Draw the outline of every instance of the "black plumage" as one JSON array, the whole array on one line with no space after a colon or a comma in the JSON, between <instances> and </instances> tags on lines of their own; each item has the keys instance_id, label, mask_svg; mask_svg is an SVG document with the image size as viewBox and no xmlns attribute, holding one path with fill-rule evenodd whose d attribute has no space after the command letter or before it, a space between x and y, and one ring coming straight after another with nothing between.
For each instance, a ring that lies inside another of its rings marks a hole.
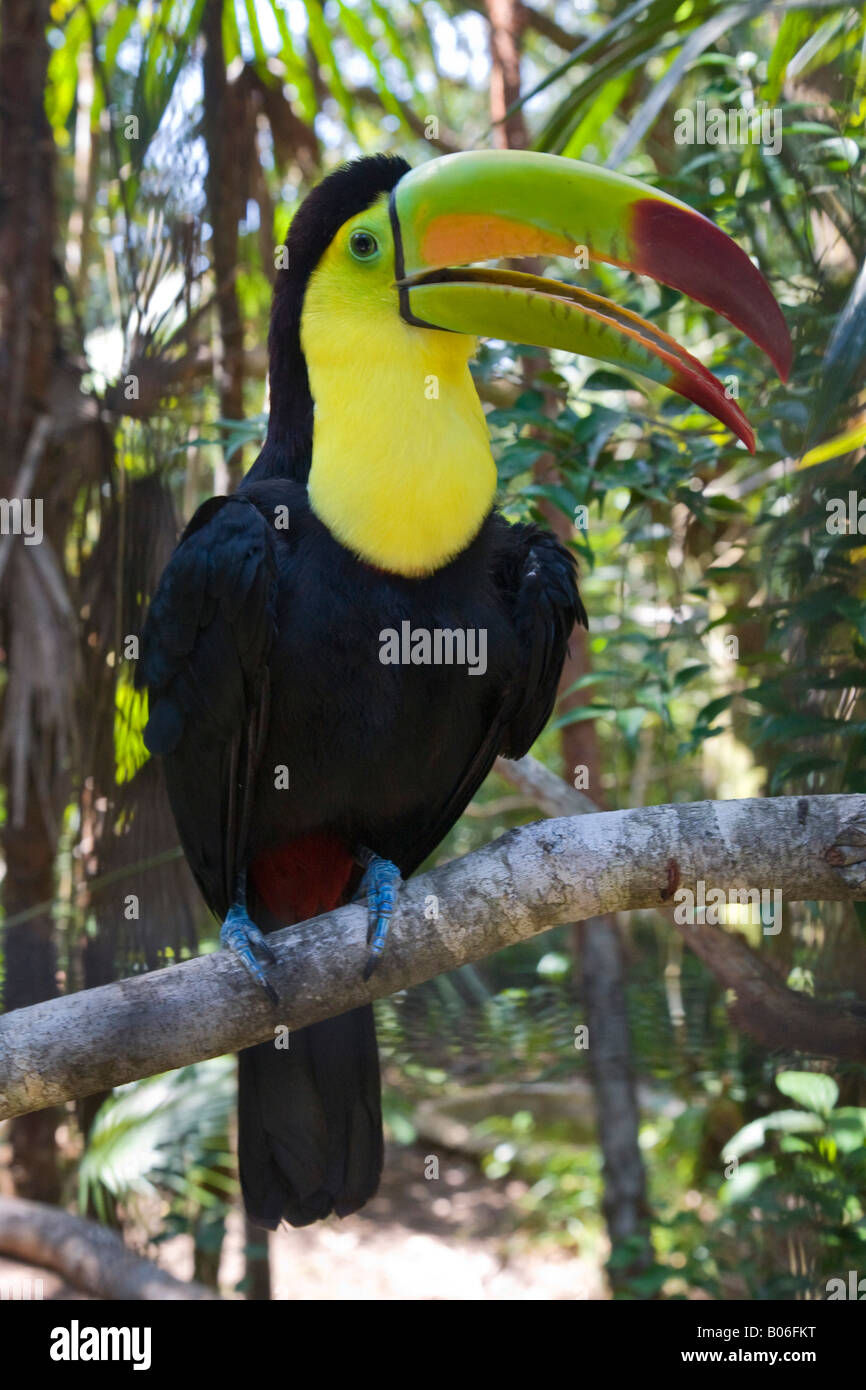
<instances>
[{"instance_id":1,"label":"black plumage","mask_svg":"<svg viewBox=\"0 0 866 1390\"><path fill-rule=\"evenodd\" d=\"M250 914L265 931L348 900L361 875L352 858L361 845L396 863L405 877L431 853L462 812L500 753L517 758L527 751L550 715L572 626L585 620L571 555L549 532L532 525L510 525L493 510L462 554L421 579L386 573L365 564L341 545L311 510L305 485L312 444L312 403L298 334L305 281L336 230L406 172L402 160L361 160L327 179L301 206L288 237L289 265L276 286L271 333L271 421L266 446L236 495L205 502L187 527L151 604L139 672L150 693L149 748L163 757L169 794L185 853L209 907L222 918L230 906L239 869L251 868ZM282 1217L296 1225L357 1209L376 1190L382 1159L378 1063L371 1009L362 1009L295 1034L284 1053L267 1042L242 1054L240 1076L240 1168L247 1210L253 1219L274 1228ZM482 675L448 665L386 665L380 661L381 633L408 620L415 629L486 629L488 662ZM264 867L283 850L298 884L288 883L278 916L263 901ZM288 769L289 789L275 785L276 767Z\"/></svg>"}]
</instances>

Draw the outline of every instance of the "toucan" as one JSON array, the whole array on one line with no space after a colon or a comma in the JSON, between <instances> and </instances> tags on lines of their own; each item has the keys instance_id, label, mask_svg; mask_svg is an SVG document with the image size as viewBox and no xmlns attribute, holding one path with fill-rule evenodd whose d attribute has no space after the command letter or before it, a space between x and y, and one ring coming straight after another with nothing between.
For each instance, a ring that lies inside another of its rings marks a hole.
<instances>
[{"instance_id":1,"label":"toucan","mask_svg":"<svg viewBox=\"0 0 866 1390\"><path fill-rule=\"evenodd\" d=\"M582 287L487 263L536 256L608 262L654 278L715 309L764 350L784 379L792 349L782 312L750 257L710 221L666 193L617 173L540 152L479 151L435 158L414 169L391 154L360 158L330 173L303 201L291 222L274 291L269 337L269 421L265 446L234 494L206 500L189 522L152 598L142 638L138 680L148 691L147 747L161 757L181 844L204 898L221 923L220 938L275 1001L269 932L365 896L370 920L365 975L381 960L399 883L432 854L501 755L515 759L528 751L550 716L571 632L586 621L571 551L539 524L509 524L496 507L497 476L484 415L469 367L478 335L587 355L660 381L712 414L754 450L754 435L738 405L709 371L656 325ZM285 1050L267 1041L240 1054L238 1151L241 1186L248 1217L267 1229L355 1212L377 1191L383 1160L379 1067L371 1006L298 1030Z\"/></svg>"}]
</instances>

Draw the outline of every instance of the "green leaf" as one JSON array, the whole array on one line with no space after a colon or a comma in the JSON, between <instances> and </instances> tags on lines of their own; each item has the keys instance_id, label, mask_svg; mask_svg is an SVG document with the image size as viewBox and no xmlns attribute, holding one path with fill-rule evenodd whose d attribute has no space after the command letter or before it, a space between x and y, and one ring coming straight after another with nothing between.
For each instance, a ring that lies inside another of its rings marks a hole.
<instances>
[{"instance_id":1,"label":"green leaf","mask_svg":"<svg viewBox=\"0 0 866 1390\"><path fill-rule=\"evenodd\" d=\"M781 93L787 74L788 64L812 30L814 19L810 14L804 11L792 11L783 16L767 69L767 79L764 85L763 96L767 105L771 107L775 106Z\"/></svg>"},{"instance_id":2,"label":"green leaf","mask_svg":"<svg viewBox=\"0 0 866 1390\"><path fill-rule=\"evenodd\" d=\"M634 742L647 717L648 709L640 704L629 708L616 711L616 722L629 742Z\"/></svg>"},{"instance_id":3,"label":"green leaf","mask_svg":"<svg viewBox=\"0 0 866 1390\"><path fill-rule=\"evenodd\" d=\"M152 141L158 130L173 94L177 80L196 41L201 23L205 0L193 0L187 16L174 8L157 10L152 22L145 32L141 56L133 90L131 109L139 118L138 138L125 142L126 157L136 175L140 173ZM180 26L178 32L171 26Z\"/></svg>"},{"instance_id":4,"label":"green leaf","mask_svg":"<svg viewBox=\"0 0 866 1390\"><path fill-rule=\"evenodd\" d=\"M269 76L267 66L268 56L262 36L254 0L244 0L244 7L251 40L255 57L255 66L260 75L265 78Z\"/></svg>"},{"instance_id":5,"label":"green leaf","mask_svg":"<svg viewBox=\"0 0 866 1390\"><path fill-rule=\"evenodd\" d=\"M387 78L375 47L374 42L359 14L341 0L337 0L341 26L358 51L364 54L373 69L375 86L384 109L405 124L401 106L394 97L389 88Z\"/></svg>"},{"instance_id":6,"label":"green leaf","mask_svg":"<svg viewBox=\"0 0 866 1390\"><path fill-rule=\"evenodd\" d=\"M606 121L619 110L635 78L634 72L629 71L615 75L605 84L572 134L562 152L564 157L579 158L586 146L594 142Z\"/></svg>"},{"instance_id":7,"label":"green leaf","mask_svg":"<svg viewBox=\"0 0 866 1390\"><path fill-rule=\"evenodd\" d=\"M706 50L730 30L747 19L762 12L766 8L765 0L752 0L748 5L725 5L688 34L670 66L660 80L652 84L651 90L638 109L631 114L627 132L617 145L607 162L610 167L618 167L635 149L652 127L684 76Z\"/></svg>"},{"instance_id":8,"label":"green leaf","mask_svg":"<svg viewBox=\"0 0 866 1390\"><path fill-rule=\"evenodd\" d=\"M817 1115L801 1110L778 1111L752 1121L741 1129L727 1142L722 1152L722 1158L726 1161L760 1147L766 1140L768 1133L772 1131L780 1131L786 1133L803 1133L823 1131L824 1125L823 1120Z\"/></svg>"},{"instance_id":9,"label":"green leaf","mask_svg":"<svg viewBox=\"0 0 866 1390\"><path fill-rule=\"evenodd\" d=\"M838 1099L839 1087L832 1077L818 1073L798 1071L789 1071L776 1074L775 1084L784 1096L795 1101L806 1109L824 1117L828 1116Z\"/></svg>"},{"instance_id":10,"label":"green leaf","mask_svg":"<svg viewBox=\"0 0 866 1390\"><path fill-rule=\"evenodd\" d=\"M716 698L705 705L698 715L696 723L704 727L709 727L719 715L729 708L734 698L733 693Z\"/></svg>"},{"instance_id":11,"label":"green leaf","mask_svg":"<svg viewBox=\"0 0 866 1390\"><path fill-rule=\"evenodd\" d=\"M847 24L849 11L841 5L837 13L830 15L811 35L787 64L787 75L791 77L801 75L817 65L820 61L825 49L843 25Z\"/></svg>"},{"instance_id":12,"label":"green leaf","mask_svg":"<svg viewBox=\"0 0 866 1390\"><path fill-rule=\"evenodd\" d=\"M280 57L284 65L289 82L296 88L298 95L297 99L303 119L309 124L313 123L318 112L318 106L315 90L308 67L296 50L295 43L283 7L282 0L271 0L271 10L277 26L281 42Z\"/></svg>"},{"instance_id":13,"label":"green leaf","mask_svg":"<svg viewBox=\"0 0 866 1390\"><path fill-rule=\"evenodd\" d=\"M115 76L118 50L127 37L136 19L137 7L133 4L126 4L119 7L117 14L106 35L103 64L107 79Z\"/></svg>"},{"instance_id":14,"label":"green leaf","mask_svg":"<svg viewBox=\"0 0 866 1390\"><path fill-rule=\"evenodd\" d=\"M648 8L653 4L653 0L637 0L637 2L615 17L601 33L578 44L574 51L525 94L509 109L508 115L520 108L562 77L576 64L580 62L588 63L598 54L606 51L611 45L611 41L619 32L639 19ZM676 9L677 5L670 5L670 10Z\"/></svg>"},{"instance_id":15,"label":"green leaf","mask_svg":"<svg viewBox=\"0 0 866 1390\"><path fill-rule=\"evenodd\" d=\"M222 17L222 39L225 63L228 68L242 53L240 34L234 0L228 0L223 4Z\"/></svg>"},{"instance_id":16,"label":"green leaf","mask_svg":"<svg viewBox=\"0 0 866 1390\"><path fill-rule=\"evenodd\" d=\"M828 1128L832 1134L840 1151L844 1154L857 1154L866 1147L866 1109L858 1107L844 1107L834 1110L828 1119Z\"/></svg>"},{"instance_id":17,"label":"green leaf","mask_svg":"<svg viewBox=\"0 0 866 1390\"><path fill-rule=\"evenodd\" d=\"M758 1188L762 1182L773 1175L775 1166L771 1157L763 1160L741 1164L733 1174L723 1184L719 1194L723 1205L728 1205L752 1200Z\"/></svg>"},{"instance_id":18,"label":"green leaf","mask_svg":"<svg viewBox=\"0 0 866 1390\"><path fill-rule=\"evenodd\" d=\"M416 68L405 46L401 35L387 7L378 0L371 0L371 10L381 23L390 52L400 64L407 80L416 96L421 95L418 85Z\"/></svg>"},{"instance_id":19,"label":"green leaf","mask_svg":"<svg viewBox=\"0 0 866 1390\"><path fill-rule=\"evenodd\" d=\"M585 722L613 712L615 707L611 705L599 703L580 707L566 712L552 722L551 728L562 728L575 723Z\"/></svg>"},{"instance_id":20,"label":"green leaf","mask_svg":"<svg viewBox=\"0 0 866 1390\"><path fill-rule=\"evenodd\" d=\"M634 389L634 383L628 378L612 370L601 369L592 372L584 383L584 389L590 391L616 390L621 391L629 391Z\"/></svg>"},{"instance_id":21,"label":"green leaf","mask_svg":"<svg viewBox=\"0 0 866 1390\"><path fill-rule=\"evenodd\" d=\"M560 692L560 700L575 692L589 687L607 679L615 679L622 675L620 671L595 669L581 676L576 680L565 690Z\"/></svg>"},{"instance_id":22,"label":"green leaf","mask_svg":"<svg viewBox=\"0 0 866 1390\"><path fill-rule=\"evenodd\" d=\"M833 330L824 355L824 365L811 415L807 443L824 435L832 417L863 365L863 344L866 339L866 261L864 261L854 286Z\"/></svg>"},{"instance_id":23,"label":"green leaf","mask_svg":"<svg viewBox=\"0 0 866 1390\"><path fill-rule=\"evenodd\" d=\"M308 0L305 7L307 13L309 40L318 63L327 74L328 85L339 105L349 130L357 137L357 131L354 110L354 104L343 80L320 0Z\"/></svg>"},{"instance_id":24,"label":"green leaf","mask_svg":"<svg viewBox=\"0 0 866 1390\"><path fill-rule=\"evenodd\" d=\"M679 691L696 678L710 669L706 664L697 663L683 668L674 674L672 685L675 691Z\"/></svg>"}]
</instances>

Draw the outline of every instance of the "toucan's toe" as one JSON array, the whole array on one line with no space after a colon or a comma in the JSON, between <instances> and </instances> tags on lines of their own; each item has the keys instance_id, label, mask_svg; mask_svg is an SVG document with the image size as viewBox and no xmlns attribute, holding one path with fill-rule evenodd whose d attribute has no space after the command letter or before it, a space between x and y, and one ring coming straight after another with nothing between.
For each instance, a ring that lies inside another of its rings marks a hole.
<instances>
[{"instance_id":1,"label":"toucan's toe","mask_svg":"<svg viewBox=\"0 0 866 1390\"><path fill-rule=\"evenodd\" d=\"M380 857L367 850L362 850L357 857L366 868L358 890L357 898L366 896L368 908L368 928L367 941L370 949L363 971L363 979L368 980L381 961L384 952L397 890L401 880L400 869L391 861Z\"/></svg>"},{"instance_id":2,"label":"toucan's toe","mask_svg":"<svg viewBox=\"0 0 866 1390\"><path fill-rule=\"evenodd\" d=\"M275 965L277 961L274 953L260 929L250 918L242 905L235 904L230 910L221 926L220 941L222 946L237 955L251 976L274 1004L279 1003L280 996L267 977L259 960L263 960L269 965Z\"/></svg>"}]
</instances>

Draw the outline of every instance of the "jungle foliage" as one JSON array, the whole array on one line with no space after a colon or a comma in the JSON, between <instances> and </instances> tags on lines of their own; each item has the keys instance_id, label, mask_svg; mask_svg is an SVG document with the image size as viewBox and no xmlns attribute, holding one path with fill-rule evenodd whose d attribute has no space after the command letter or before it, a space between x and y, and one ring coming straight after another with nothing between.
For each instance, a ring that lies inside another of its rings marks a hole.
<instances>
[{"instance_id":1,"label":"jungle foliage","mask_svg":"<svg viewBox=\"0 0 866 1390\"><path fill-rule=\"evenodd\" d=\"M523 9L523 108L533 147L614 167L660 185L708 215L756 258L784 308L796 349L788 385L729 324L680 296L606 266L580 282L661 323L727 383L758 432L756 455L679 397L593 363L495 343L481 345L474 371L488 412L507 515L564 520L581 563L591 657L534 752L571 780L568 732L593 723L600 745L601 785L586 790L610 807L740 796L866 789L866 15L858 5L717 0L597 0L580 8L540 1ZM70 988L171 960L214 938L187 880L140 737L144 712L132 686L132 636L181 519L250 464L264 432L267 314L276 253L295 205L324 172L355 153L397 149L411 161L492 143L484 10L455 0L236 0L130 4L119 0L55 0L50 9L46 111L55 148L54 293L58 358L99 421L98 461L82 468L62 538L62 575L78 622L76 662L62 672L69 776L59 807L53 916ZM647 1098L642 1144L651 1179L657 1264L632 1284L630 1295L708 1293L759 1298L823 1295L826 1279L865 1267L864 1068L797 1054L769 1056L728 1024L721 987L679 944L662 915L640 913L627 926L634 1065ZM390 1132L399 1143L417 1140L416 1102L503 1079L514 1089L570 1078L586 1065L572 1038L584 1015L566 929L384 1003L380 1009ZM231 1087L224 1063L144 1082L107 1100L86 1137L77 1130L62 1160L66 1187L102 1217L146 1220L155 1199L175 1230L195 1228L236 1200L230 1159ZM574 1249L600 1245L600 1168L592 1144L517 1101L500 1117L478 1121L487 1176L524 1184L514 1219L520 1230ZM780 936L732 921L797 989L866 998L866 914L836 903L788 905ZM781 145L680 143L683 116L701 103L718 110L765 108L778 116ZM438 855L462 854L537 812L494 776ZM221 51L217 76L202 56Z\"/></svg>"}]
</instances>

